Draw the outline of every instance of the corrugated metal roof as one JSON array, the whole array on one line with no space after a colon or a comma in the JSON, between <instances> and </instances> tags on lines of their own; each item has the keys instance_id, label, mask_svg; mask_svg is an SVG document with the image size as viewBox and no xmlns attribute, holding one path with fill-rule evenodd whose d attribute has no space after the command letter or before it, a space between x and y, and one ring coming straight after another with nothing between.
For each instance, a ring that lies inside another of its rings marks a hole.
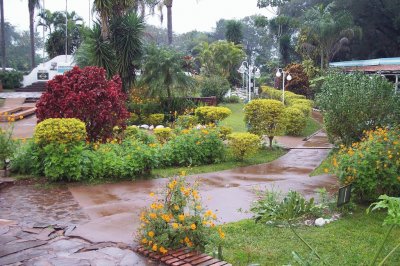
<instances>
[{"instance_id":1,"label":"corrugated metal roof","mask_svg":"<svg viewBox=\"0 0 400 266\"><path fill-rule=\"evenodd\" d=\"M400 65L400 57L397 57L393 58L384 58L365 60L344 61L340 62L333 62L328 65L331 67L353 67L374 66L383 66L396 65Z\"/></svg>"},{"instance_id":2,"label":"corrugated metal roof","mask_svg":"<svg viewBox=\"0 0 400 266\"><path fill-rule=\"evenodd\" d=\"M345 70L348 71L358 71L365 72L378 73L378 72L383 74L388 73L393 73L397 74L400 73L400 65L378 65L374 66L361 66L349 67L345 67Z\"/></svg>"}]
</instances>

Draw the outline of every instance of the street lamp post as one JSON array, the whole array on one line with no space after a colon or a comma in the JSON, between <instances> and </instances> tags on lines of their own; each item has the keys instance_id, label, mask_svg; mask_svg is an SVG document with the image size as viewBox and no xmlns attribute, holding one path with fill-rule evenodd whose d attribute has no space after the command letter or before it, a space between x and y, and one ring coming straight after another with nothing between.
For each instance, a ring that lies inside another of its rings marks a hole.
<instances>
[{"instance_id":1,"label":"street lamp post","mask_svg":"<svg viewBox=\"0 0 400 266\"><path fill-rule=\"evenodd\" d=\"M254 78L259 78L261 74L260 73L260 69L257 67L253 65L248 65L250 64L246 61L243 61L238 71L241 75L242 73L242 77L247 76L248 80L248 88L247 86L248 100L250 103L251 99L251 88L252 82L251 84L252 76L256 77ZM255 80L254 82L254 88L255 86Z\"/></svg>"},{"instance_id":2,"label":"street lamp post","mask_svg":"<svg viewBox=\"0 0 400 266\"><path fill-rule=\"evenodd\" d=\"M278 68L276 73L276 77L280 78L282 75L282 85L283 83L282 90L283 90L282 97L282 101L284 105L285 103L285 77L287 81L293 80L292 79L292 77L289 72L285 71L281 68Z\"/></svg>"}]
</instances>

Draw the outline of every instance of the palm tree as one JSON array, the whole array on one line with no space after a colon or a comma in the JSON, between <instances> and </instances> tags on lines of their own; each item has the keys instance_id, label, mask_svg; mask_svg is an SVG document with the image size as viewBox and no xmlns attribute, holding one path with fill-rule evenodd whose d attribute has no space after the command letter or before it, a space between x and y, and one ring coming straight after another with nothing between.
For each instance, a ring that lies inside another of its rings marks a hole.
<instances>
[{"instance_id":1,"label":"palm tree","mask_svg":"<svg viewBox=\"0 0 400 266\"><path fill-rule=\"evenodd\" d=\"M30 33L31 53L31 68L33 69L35 66L35 42L34 38L35 34L34 29L34 16L35 8L39 8L40 6L39 0L28 0L29 17L30 27Z\"/></svg>"},{"instance_id":2,"label":"palm tree","mask_svg":"<svg viewBox=\"0 0 400 266\"><path fill-rule=\"evenodd\" d=\"M0 28L1 26L1 45L2 63L2 70L5 71L6 62L5 45L5 30L4 13L4 9L3 0L0 0L0 7L1 23Z\"/></svg>"},{"instance_id":3,"label":"palm tree","mask_svg":"<svg viewBox=\"0 0 400 266\"><path fill-rule=\"evenodd\" d=\"M350 40L361 33L360 28L355 26L352 18L350 14L346 12L339 12L334 15L331 11L334 6L334 2L324 7L323 5L319 5L310 9L305 13L304 20L304 29L308 34L309 40L314 42L314 46L309 42L304 44L310 47L312 46L319 51L321 68L322 68L344 47L349 44Z\"/></svg>"},{"instance_id":4,"label":"palm tree","mask_svg":"<svg viewBox=\"0 0 400 266\"><path fill-rule=\"evenodd\" d=\"M94 0L94 4L93 8L98 12L99 12L101 28L101 36L104 40L108 39L109 35L109 21L112 11L113 0Z\"/></svg>"},{"instance_id":5,"label":"palm tree","mask_svg":"<svg viewBox=\"0 0 400 266\"><path fill-rule=\"evenodd\" d=\"M55 20L55 14L60 12L55 12L53 13L49 10L45 9L47 10L43 10L36 16L40 18L40 19L37 25L37 27L43 27L47 30L49 30L49 33L51 36L52 32L52 26L54 26ZM64 23L65 25L65 21L64 19Z\"/></svg>"},{"instance_id":6,"label":"palm tree","mask_svg":"<svg viewBox=\"0 0 400 266\"><path fill-rule=\"evenodd\" d=\"M164 2L163 2L167 9L167 24L168 40L168 44L171 45L173 40L172 22L172 10L173 0L164 0Z\"/></svg>"},{"instance_id":7,"label":"palm tree","mask_svg":"<svg viewBox=\"0 0 400 266\"><path fill-rule=\"evenodd\" d=\"M184 94L190 91L189 89L193 87L194 83L193 78L186 75L184 71L184 56L176 51L166 48L159 48L155 46L150 46L144 58L144 64L142 68L143 71L140 82L149 86L151 96L166 96L169 98L177 94Z\"/></svg>"}]
</instances>

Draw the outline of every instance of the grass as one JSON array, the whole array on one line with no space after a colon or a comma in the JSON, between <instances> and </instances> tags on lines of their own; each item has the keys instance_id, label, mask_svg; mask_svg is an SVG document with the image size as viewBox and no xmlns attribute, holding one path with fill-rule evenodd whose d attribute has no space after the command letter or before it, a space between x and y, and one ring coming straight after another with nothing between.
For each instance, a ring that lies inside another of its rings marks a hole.
<instances>
[{"instance_id":1,"label":"grass","mask_svg":"<svg viewBox=\"0 0 400 266\"><path fill-rule=\"evenodd\" d=\"M232 114L226 119L221 122L221 125L227 126L232 128L234 133L235 132L246 132L247 128L244 121L244 111L243 113L244 104L242 103L237 103L233 104L224 104L220 105L229 108L232 112ZM305 128L302 132L300 136L301 137L307 137L311 135L317 131L321 129L321 125L311 117L307 117L307 124Z\"/></svg>"},{"instance_id":2,"label":"grass","mask_svg":"<svg viewBox=\"0 0 400 266\"><path fill-rule=\"evenodd\" d=\"M365 209L360 209L352 215L346 217L322 227L301 227L296 229L296 232L308 242L329 265L367 265L372 259L378 247L383 240L384 236L388 229L388 226L382 226L382 224L385 214L381 212L375 212L368 215L365 213ZM251 263L257 263L261 265L287 265L291 263L297 265L292 258L292 251L298 252L303 258L308 256L310 252L298 238L291 232L289 228L282 228L274 227L263 224L257 224L252 220L242 220L242 221L225 225L223 229L226 234L225 242L223 246L223 251L224 259L230 263L237 266L244 265ZM379 261L399 242L400 236L400 228L396 227L392 232L390 237L384 248ZM390 258L385 265L400 265L400 252L396 251Z\"/></svg>"},{"instance_id":3,"label":"grass","mask_svg":"<svg viewBox=\"0 0 400 266\"><path fill-rule=\"evenodd\" d=\"M235 161L230 156L225 162L217 163L209 165L198 166L186 167L174 167L159 169L154 169L151 174L155 177L168 177L178 175L183 171L185 171L187 175L196 174L206 173L225 170L245 166L258 164L270 162L278 158L286 153L286 151L281 149L266 150L264 149L259 152L250 158L242 162Z\"/></svg>"},{"instance_id":4,"label":"grass","mask_svg":"<svg viewBox=\"0 0 400 266\"><path fill-rule=\"evenodd\" d=\"M332 164L332 160L335 153L336 152L332 150L329 154L328 157L323 160L319 166L310 173L310 176L316 176L324 174L332 174L334 173ZM327 169L327 173L326 171Z\"/></svg>"},{"instance_id":5,"label":"grass","mask_svg":"<svg viewBox=\"0 0 400 266\"><path fill-rule=\"evenodd\" d=\"M311 135L322 128L320 124L315 120L311 117L308 117L307 119L307 123L305 128L302 132L300 136L303 137L307 137Z\"/></svg>"},{"instance_id":6,"label":"grass","mask_svg":"<svg viewBox=\"0 0 400 266\"><path fill-rule=\"evenodd\" d=\"M244 104L242 103L237 103L233 104L224 104L220 105L229 108L232 112L232 114L227 118L221 122L221 125L227 126L232 128L234 133L235 132L246 132L247 128L244 121L244 110L243 112Z\"/></svg>"}]
</instances>

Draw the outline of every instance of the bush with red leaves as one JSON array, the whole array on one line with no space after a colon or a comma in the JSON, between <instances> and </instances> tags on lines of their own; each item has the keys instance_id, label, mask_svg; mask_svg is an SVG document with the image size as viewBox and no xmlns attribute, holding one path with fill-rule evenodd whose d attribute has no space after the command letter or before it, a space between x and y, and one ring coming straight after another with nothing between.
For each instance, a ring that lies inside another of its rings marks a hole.
<instances>
[{"instance_id":1,"label":"bush with red leaves","mask_svg":"<svg viewBox=\"0 0 400 266\"><path fill-rule=\"evenodd\" d=\"M292 80L290 81L286 81L285 88L285 90L293 92L297 94L303 95L307 97L308 98L310 98L312 94L312 90L311 90L308 77L304 70L302 65L300 64L293 63L288 65L284 70L292 76Z\"/></svg>"},{"instance_id":2,"label":"bush with red leaves","mask_svg":"<svg viewBox=\"0 0 400 266\"><path fill-rule=\"evenodd\" d=\"M125 127L125 120L130 116L125 106L126 95L122 91L122 84L119 76L114 76L111 81L106 79L106 73L103 68L95 67L86 67L82 69L76 67L62 75L58 75L48 82L46 90L39 100L36 105L37 109L36 114L39 122L49 118L77 118L85 122L89 141L106 141L107 138L111 138L113 129L116 126Z\"/></svg>"}]
</instances>

